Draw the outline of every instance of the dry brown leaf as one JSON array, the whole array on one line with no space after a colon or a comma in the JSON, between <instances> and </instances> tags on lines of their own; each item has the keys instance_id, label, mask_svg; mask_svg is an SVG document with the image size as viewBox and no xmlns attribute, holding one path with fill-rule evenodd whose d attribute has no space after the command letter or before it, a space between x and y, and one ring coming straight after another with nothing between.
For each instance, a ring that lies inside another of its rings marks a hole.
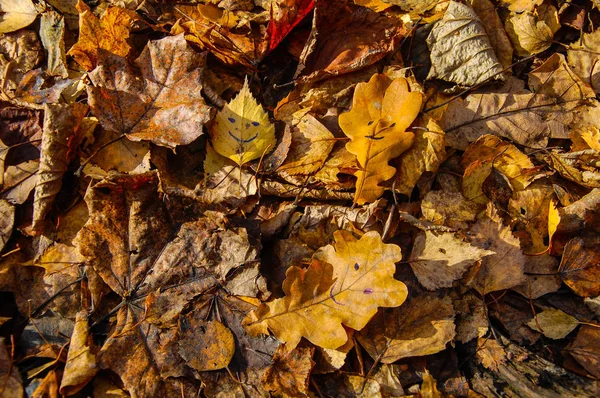
<instances>
[{"instance_id":1,"label":"dry brown leaf","mask_svg":"<svg viewBox=\"0 0 600 398\"><path fill-rule=\"evenodd\" d=\"M360 83L356 86L351 110L339 116L338 120L341 128L351 141L346 144L346 149L357 156L360 168L355 174L357 178L354 202L360 205L377 200L384 193L384 188L379 184L392 178L396 171L394 167L389 166L388 162L406 151L413 143L414 133L406 131L420 112L422 100L422 93L410 90L408 82L405 78L399 78L392 80L383 74L374 74L368 83Z\"/></svg>"},{"instance_id":2,"label":"dry brown leaf","mask_svg":"<svg viewBox=\"0 0 600 398\"><path fill-rule=\"evenodd\" d=\"M4 185L0 198L4 199L13 204L22 204L28 199L31 192L35 189L37 182L37 173L39 166L39 160L31 160L12 166L6 167L4 175Z\"/></svg>"},{"instance_id":3,"label":"dry brown leaf","mask_svg":"<svg viewBox=\"0 0 600 398\"><path fill-rule=\"evenodd\" d=\"M14 100L18 93L20 87L25 81L25 76L40 64L43 57L43 52L41 44L35 32L30 30L18 30L20 31L0 35L0 52L3 56L0 59L0 76L2 76L1 94L1 100L8 101Z\"/></svg>"},{"instance_id":4,"label":"dry brown leaf","mask_svg":"<svg viewBox=\"0 0 600 398\"><path fill-rule=\"evenodd\" d=\"M394 279L395 263L401 259L399 246L382 243L379 233L373 231L365 234L358 240L348 231L337 231L333 234L336 244L323 247L314 254L311 264L306 270L292 265L287 271L283 287L285 297L262 305L243 321L249 334L255 336L268 333L269 328L280 341L284 342L289 350L295 348L303 336L319 347L336 349L347 342L347 334L342 324L356 330L362 329L377 311L377 307L396 307L403 303L407 295L406 285Z\"/></svg>"},{"instance_id":5,"label":"dry brown leaf","mask_svg":"<svg viewBox=\"0 0 600 398\"><path fill-rule=\"evenodd\" d=\"M408 261L419 282L428 290L436 290L445 287L451 287L454 281L459 280L469 268L482 258L496 253L491 251L475 247L461 240L451 233L442 233L436 234L429 231L418 233L416 238Z\"/></svg>"},{"instance_id":6,"label":"dry brown leaf","mask_svg":"<svg viewBox=\"0 0 600 398\"><path fill-rule=\"evenodd\" d=\"M452 226L458 223L475 221L477 215L482 209L474 202L467 199L459 192L452 192L444 190L438 191L429 191L425 196L421 202L421 210L425 219L433 223Z\"/></svg>"},{"instance_id":7,"label":"dry brown leaf","mask_svg":"<svg viewBox=\"0 0 600 398\"><path fill-rule=\"evenodd\" d=\"M19 30L31 24L36 18L38 13L35 6L31 0L0 0L0 33L7 33Z\"/></svg>"},{"instance_id":8,"label":"dry brown leaf","mask_svg":"<svg viewBox=\"0 0 600 398\"><path fill-rule=\"evenodd\" d=\"M485 294L500 290L512 288L525 282L524 267L526 259L521 250L519 240L513 236L510 228L497 219L497 215L492 213L490 217L480 219L471 229L472 235L471 241L474 245L484 249L494 251L496 254L485 257L482 261L481 267L471 285L481 294Z\"/></svg>"},{"instance_id":9,"label":"dry brown leaf","mask_svg":"<svg viewBox=\"0 0 600 398\"><path fill-rule=\"evenodd\" d=\"M473 142L482 135L491 134L512 140L516 143L531 148L543 148L547 145L548 137L555 137L560 138L568 136L567 124L572 120L572 115L564 112L555 99L546 95L522 92L503 93L469 94L465 100L455 100L450 103L441 121L441 127L446 133L447 144L459 150L465 150L469 143Z\"/></svg>"},{"instance_id":10,"label":"dry brown leaf","mask_svg":"<svg viewBox=\"0 0 600 398\"><path fill-rule=\"evenodd\" d=\"M297 119L297 123L292 130L291 139L292 140L288 154L284 162L277 170L278 173L290 175L308 175L314 173L322 167L333 148L335 141L334 135L312 115L305 110L293 114Z\"/></svg>"},{"instance_id":11,"label":"dry brown leaf","mask_svg":"<svg viewBox=\"0 0 600 398\"><path fill-rule=\"evenodd\" d=\"M501 365L506 363L507 359L506 353L503 347L499 344L497 340L493 339L481 338L481 336L478 340L476 355L478 359L484 367L493 371L497 372L500 366Z\"/></svg>"},{"instance_id":12,"label":"dry brown leaf","mask_svg":"<svg viewBox=\"0 0 600 398\"><path fill-rule=\"evenodd\" d=\"M309 378L312 369L315 363L312 359L315 348L305 348L297 347L293 350L288 352L282 344L273 357L273 364L268 367L265 372L262 381L265 388L273 394L283 397L301 397L308 396Z\"/></svg>"},{"instance_id":13,"label":"dry brown leaf","mask_svg":"<svg viewBox=\"0 0 600 398\"><path fill-rule=\"evenodd\" d=\"M233 334L227 327L220 322L215 320L205 320L198 317L193 312L180 318L179 323L179 353L186 362L188 366L198 371L212 371L222 369L228 366L235 352L235 343Z\"/></svg>"},{"instance_id":14,"label":"dry brown leaf","mask_svg":"<svg viewBox=\"0 0 600 398\"><path fill-rule=\"evenodd\" d=\"M471 5L481 21L485 22L483 26L498 59L503 68L510 68L513 56L513 48L504 28L504 25L498 14L496 6L489 0L470 0ZM530 2L530 0L525 1Z\"/></svg>"},{"instance_id":15,"label":"dry brown leaf","mask_svg":"<svg viewBox=\"0 0 600 398\"><path fill-rule=\"evenodd\" d=\"M543 94L563 101L566 109L575 108L579 102L595 98L594 90L577 76L569 67L563 54L555 53L541 65L529 73L528 83L530 88L538 94Z\"/></svg>"},{"instance_id":16,"label":"dry brown leaf","mask_svg":"<svg viewBox=\"0 0 600 398\"><path fill-rule=\"evenodd\" d=\"M453 304L457 313L455 322L456 324L456 340L466 344L473 339L485 336L489 329L489 325L488 310L485 305L484 301L473 293L468 292L457 299L454 299Z\"/></svg>"},{"instance_id":17,"label":"dry brown leaf","mask_svg":"<svg viewBox=\"0 0 600 398\"><path fill-rule=\"evenodd\" d=\"M450 298L446 296L441 298L434 293L424 293L408 300L403 306L396 309L390 309L380 310L371 322L361 331L356 335L357 339L373 359L378 360L385 364L389 364L403 358L433 354L444 350L446 346L455 336L454 311Z\"/></svg>"},{"instance_id":18,"label":"dry brown leaf","mask_svg":"<svg viewBox=\"0 0 600 398\"><path fill-rule=\"evenodd\" d=\"M88 106L77 103L70 105L45 105L44 126L44 131L42 139L40 163L34 197L33 229L39 231L43 230L45 216L51 209L57 195L61 188L63 175L67 171L71 158L75 153L74 149L79 142L77 135L84 117L88 110Z\"/></svg>"},{"instance_id":19,"label":"dry brown leaf","mask_svg":"<svg viewBox=\"0 0 600 398\"><path fill-rule=\"evenodd\" d=\"M579 321L574 317L558 309L548 309L536 314L532 320L527 323L528 326L534 330L539 332L552 339L561 339L566 337L570 333L579 325Z\"/></svg>"},{"instance_id":20,"label":"dry brown leaf","mask_svg":"<svg viewBox=\"0 0 600 398\"><path fill-rule=\"evenodd\" d=\"M528 279L521 285L511 289L528 298L536 299L546 294L558 291L562 284L560 276L557 274L558 268L558 260L554 257L547 254L539 256L532 256L528 258L525 264L525 273Z\"/></svg>"},{"instance_id":21,"label":"dry brown leaf","mask_svg":"<svg viewBox=\"0 0 600 398\"><path fill-rule=\"evenodd\" d=\"M89 321L89 315L86 310L78 312L75 322L75 326L71 338L63 375L60 386L60 393L67 396L76 394L95 376L99 369L96 362L96 357L92 351L92 346L90 338Z\"/></svg>"},{"instance_id":22,"label":"dry brown leaf","mask_svg":"<svg viewBox=\"0 0 600 398\"><path fill-rule=\"evenodd\" d=\"M502 78L501 72L503 68L498 60L482 22L470 6L451 0L442 20L438 21L427 38L427 43L429 47L432 66L427 77L429 79L441 79L464 86L472 86L490 79L495 76Z\"/></svg>"},{"instance_id":23,"label":"dry brown leaf","mask_svg":"<svg viewBox=\"0 0 600 398\"><path fill-rule=\"evenodd\" d=\"M15 216L15 207L5 200L0 200L0 252L2 251L9 239L12 234Z\"/></svg>"},{"instance_id":24,"label":"dry brown leaf","mask_svg":"<svg viewBox=\"0 0 600 398\"><path fill-rule=\"evenodd\" d=\"M537 13L527 12L511 15L505 23L507 33L513 44L517 55L523 56L534 55L539 53L547 49L551 46L554 35L560 28L557 9L553 6L543 4L537 8Z\"/></svg>"},{"instance_id":25,"label":"dry brown leaf","mask_svg":"<svg viewBox=\"0 0 600 398\"><path fill-rule=\"evenodd\" d=\"M600 54L600 31L596 30L590 33L584 32L579 40L569 46L567 51L568 63L572 67L574 72L585 82L590 85L595 92L600 92L600 66L598 62Z\"/></svg>"},{"instance_id":26,"label":"dry brown leaf","mask_svg":"<svg viewBox=\"0 0 600 398\"><path fill-rule=\"evenodd\" d=\"M410 196L413 189L422 175L427 172L434 173L438 170L439 165L444 161L446 157L444 133L436 122L425 115L416 121L414 129L414 144L394 162L397 170L394 180L396 184L394 187L397 192Z\"/></svg>"},{"instance_id":27,"label":"dry brown leaf","mask_svg":"<svg viewBox=\"0 0 600 398\"><path fill-rule=\"evenodd\" d=\"M399 39L407 31L400 19L377 13L367 8L354 5L350 0L341 0L331 3L316 3L312 30L300 58L300 63L296 72L296 82L312 82L358 70L377 62L395 49Z\"/></svg>"},{"instance_id":28,"label":"dry brown leaf","mask_svg":"<svg viewBox=\"0 0 600 398\"><path fill-rule=\"evenodd\" d=\"M3 381L3 385L0 389L0 394L6 398L22 398L24 395L24 389L21 377L17 367L13 365L14 359L10 357L10 356L5 345L4 338L0 338L0 376Z\"/></svg>"},{"instance_id":29,"label":"dry brown leaf","mask_svg":"<svg viewBox=\"0 0 600 398\"><path fill-rule=\"evenodd\" d=\"M575 339L564 351L571 355L584 370L584 374L586 374L597 379L600 378L600 328L587 325L583 325L579 331Z\"/></svg>"},{"instance_id":30,"label":"dry brown leaf","mask_svg":"<svg viewBox=\"0 0 600 398\"><path fill-rule=\"evenodd\" d=\"M564 283L572 289L578 295L584 297L594 297L600 295L600 249L598 245L594 245L588 247L583 239L577 237L572 239L565 245L562 259L559 268L560 275Z\"/></svg>"},{"instance_id":31,"label":"dry brown leaf","mask_svg":"<svg viewBox=\"0 0 600 398\"><path fill-rule=\"evenodd\" d=\"M101 18L96 17L92 12L89 6L81 0L78 0L77 7L79 11L79 35L78 42L69 50L68 54L72 56L81 67L88 71L90 71L97 67L102 57L99 52L104 51L122 57L127 57L131 48L128 42L132 22L136 19L136 14L118 7L108 7Z\"/></svg>"},{"instance_id":32,"label":"dry brown leaf","mask_svg":"<svg viewBox=\"0 0 600 398\"><path fill-rule=\"evenodd\" d=\"M66 79L68 75L64 38L65 31L64 19L59 13L52 11L48 11L42 14L40 25L40 35L41 41L47 53L47 64L46 71L49 76L59 76Z\"/></svg>"},{"instance_id":33,"label":"dry brown leaf","mask_svg":"<svg viewBox=\"0 0 600 398\"><path fill-rule=\"evenodd\" d=\"M206 105L201 93L202 87L201 73L204 66L204 57L190 49L182 35L149 42L140 56L135 62L141 72L141 78L123 57L101 51L101 60L96 68L89 75L95 86L88 86L89 103L92 111L104 128L124 134L133 141L147 140L156 144L173 148L179 145L189 144L201 135L203 126L210 118L211 108Z\"/></svg>"}]
</instances>

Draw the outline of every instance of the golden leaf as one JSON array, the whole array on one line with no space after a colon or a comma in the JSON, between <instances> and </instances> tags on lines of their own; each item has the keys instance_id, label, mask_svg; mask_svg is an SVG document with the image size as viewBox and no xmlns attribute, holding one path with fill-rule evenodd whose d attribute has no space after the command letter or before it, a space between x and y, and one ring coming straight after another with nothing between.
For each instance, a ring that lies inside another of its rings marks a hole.
<instances>
[{"instance_id":1,"label":"golden leaf","mask_svg":"<svg viewBox=\"0 0 600 398\"><path fill-rule=\"evenodd\" d=\"M74 57L78 64L88 71L94 70L98 63L98 53L100 49L105 50L109 52L123 57L127 56L131 48L127 41L130 34L130 26L136 14L132 12L119 7L109 7L101 18L96 17L92 12L89 6L81 0L76 4L80 14L79 20L80 22L79 30L80 34L77 43L69 50L68 54Z\"/></svg>"},{"instance_id":2,"label":"golden leaf","mask_svg":"<svg viewBox=\"0 0 600 398\"><path fill-rule=\"evenodd\" d=\"M37 18L37 11L35 6L31 0L0 0L0 33L6 33L16 31L29 25Z\"/></svg>"},{"instance_id":3,"label":"golden leaf","mask_svg":"<svg viewBox=\"0 0 600 398\"><path fill-rule=\"evenodd\" d=\"M396 307L402 304L407 296L407 289L404 283L394 279L395 263L402 258L400 248L395 245L383 243L379 234L373 231L367 233L357 240L350 232L339 230L334 233L335 244L323 247L316 252L309 267L305 269L293 266L288 269L283 285L284 297L262 305L246 317L243 323L248 333L252 335L267 334L269 328L279 340L285 343L288 350L294 349L303 337L320 347L336 349L347 342L347 333L342 325L358 330L362 329L376 313L378 307Z\"/></svg>"},{"instance_id":4,"label":"golden leaf","mask_svg":"<svg viewBox=\"0 0 600 398\"><path fill-rule=\"evenodd\" d=\"M268 115L250 92L247 80L245 80L243 88L234 99L229 102L217 115L210 129L213 146L216 152L225 157L230 159L240 166L252 160L257 159L274 149L276 142L274 125L269 121Z\"/></svg>"},{"instance_id":5,"label":"golden leaf","mask_svg":"<svg viewBox=\"0 0 600 398\"><path fill-rule=\"evenodd\" d=\"M530 12L526 12L512 15L506 22L506 31L514 46L517 55L524 56L537 54L549 48L552 43L554 35L560 27L557 10L554 6L548 5L542 5L538 9L536 14Z\"/></svg>"},{"instance_id":6,"label":"golden leaf","mask_svg":"<svg viewBox=\"0 0 600 398\"><path fill-rule=\"evenodd\" d=\"M530 320L527 324L530 328L543 334L543 335L552 339L561 339L566 337L570 333L579 325L579 321L572 316L560 310L551 308L543 311L536 315L534 319Z\"/></svg>"},{"instance_id":7,"label":"golden leaf","mask_svg":"<svg viewBox=\"0 0 600 398\"><path fill-rule=\"evenodd\" d=\"M420 110L422 102L422 95L417 92L410 92L408 81L403 78L392 80L383 74L374 74L368 83L359 83L355 90L351 111L345 113L339 116L339 125L351 141L346 144L346 149L357 156L360 168L355 174L357 178L354 203L361 204L375 201L383 194L384 190L379 184L390 179L394 176L396 169L388 165L388 161L398 156L407 150L412 145L414 134L406 131L417 116Z\"/></svg>"}]
</instances>

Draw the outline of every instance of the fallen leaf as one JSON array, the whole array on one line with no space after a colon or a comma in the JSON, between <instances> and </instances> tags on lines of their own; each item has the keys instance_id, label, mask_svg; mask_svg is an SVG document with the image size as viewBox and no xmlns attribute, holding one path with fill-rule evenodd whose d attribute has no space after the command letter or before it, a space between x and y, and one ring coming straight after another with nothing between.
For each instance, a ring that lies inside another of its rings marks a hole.
<instances>
[{"instance_id":1,"label":"fallen leaf","mask_svg":"<svg viewBox=\"0 0 600 398\"><path fill-rule=\"evenodd\" d=\"M600 330L599 328L583 324L574 340L565 350L568 354L572 356L588 375L594 378L600 378L600 353L599 349L600 345Z\"/></svg>"},{"instance_id":2,"label":"fallen leaf","mask_svg":"<svg viewBox=\"0 0 600 398\"><path fill-rule=\"evenodd\" d=\"M18 97L20 87L24 84L25 76L37 67L44 57L41 44L35 32L25 29L14 32L0 35L0 53L3 55L0 59L0 72L2 77L1 94L1 99L5 101L13 101Z\"/></svg>"},{"instance_id":3,"label":"fallen leaf","mask_svg":"<svg viewBox=\"0 0 600 398\"><path fill-rule=\"evenodd\" d=\"M180 318L179 329L179 353L190 367L198 371L212 371L222 369L228 366L232 358L235 351L235 343L233 334L227 327L220 322L215 320L211 320L207 321L200 318L194 317L194 312Z\"/></svg>"},{"instance_id":4,"label":"fallen leaf","mask_svg":"<svg viewBox=\"0 0 600 398\"><path fill-rule=\"evenodd\" d=\"M515 13L521 13L524 11L533 11L535 7L541 5L543 2L543 0L501 0L501 3L508 6L509 10Z\"/></svg>"},{"instance_id":5,"label":"fallen leaf","mask_svg":"<svg viewBox=\"0 0 600 398\"><path fill-rule=\"evenodd\" d=\"M436 23L427 39L427 43L431 53L431 68L426 79L440 79L464 86L472 86L485 81L494 77L502 78L501 74L503 67L499 62L486 31L480 19L470 6L455 1L451 1L442 19Z\"/></svg>"},{"instance_id":6,"label":"fallen leaf","mask_svg":"<svg viewBox=\"0 0 600 398\"><path fill-rule=\"evenodd\" d=\"M433 354L444 350L446 346L455 336L454 311L451 300L448 296L440 297L434 293L423 293L409 299L400 308L380 310L371 322L361 331L356 335L357 339L373 359L385 364L389 364L403 358L420 356Z\"/></svg>"},{"instance_id":7,"label":"fallen leaf","mask_svg":"<svg viewBox=\"0 0 600 398\"><path fill-rule=\"evenodd\" d=\"M63 78L67 78L68 74L64 38L65 31L64 18L58 13L53 11L49 11L42 14L40 24L40 36L42 44L46 50L48 58L46 72L51 76L59 76Z\"/></svg>"},{"instance_id":8,"label":"fallen leaf","mask_svg":"<svg viewBox=\"0 0 600 398\"><path fill-rule=\"evenodd\" d=\"M0 33L6 33L16 31L30 25L36 18L38 13L35 6L31 0L0 0Z\"/></svg>"},{"instance_id":9,"label":"fallen leaf","mask_svg":"<svg viewBox=\"0 0 600 398\"><path fill-rule=\"evenodd\" d=\"M544 255L528 257L525 266L525 273L527 280L521 285L511 288L515 291L528 298L536 299L546 294L558 291L562 285L561 279L558 273L558 260L554 257L547 254Z\"/></svg>"},{"instance_id":10,"label":"fallen leaf","mask_svg":"<svg viewBox=\"0 0 600 398\"><path fill-rule=\"evenodd\" d=\"M589 33L583 32L580 39L568 46L567 55L569 64L578 77L591 86L595 92L600 92L600 71L598 63L600 48L600 31L596 30Z\"/></svg>"},{"instance_id":11,"label":"fallen leaf","mask_svg":"<svg viewBox=\"0 0 600 398\"><path fill-rule=\"evenodd\" d=\"M541 333L545 336L552 339L563 339L579 325L579 321L572 316L558 309L547 309L537 314L531 321L527 322L527 324L532 329Z\"/></svg>"},{"instance_id":12,"label":"fallen leaf","mask_svg":"<svg viewBox=\"0 0 600 398\"><path fill-rule=\"evenodd\" d=\"M266 369L262 381L265 388L273 394L280 396L287 397L308 396L309 390L308 391L310 373L315 363L312 359L315 348L305 348L297 347L289 352L282 344L273 357L273 364Z\"/></svg>"},{"instance_id":13,"label":"fallen leaf","mask_svg":"<svg viewBox=\"0 0 600 398\"><path fill-rule=\"evenodd\" d=\"M0 252L2 251L9 239L13 231L14 222L15 218L15 208L10 203L5 200L0 200Z\"/></svg>"},{"instance_id":14,"label":"fallen leaf","mask_svg":"<svg viewBox=\"0 0 600 398\"><path fill-rule=\"evenodd\" d=\"M310 113L300 112L298 115L299 120L292 130L290 148L286 158L282 165L277 170L278 173L283 173L289 175L308 175L314 173L322 167L334 147L335 141L334 135Z\"/></svg>"},{"instance_id":15,"label":"fallen leaf","mask_svg":"<svg viewBox=\"0 0 600 398\"><path fill-rule=\"evenodd\" d=\"M481 21L485 21L484 28L496 55L500 63L505 70L511 67L514 50L504 28L504 24L498 15L497 7L489 0L470 0L471 6ZM529 4L530 0L527 1Z\"/></svg>"},{"instance_id":16,"label":"fallen leaf","mask_svg":"<svg viewBox=\"0 0 600 398\"><path fill-rule=\"evenodd\" d=\"M246 79L243 87L236 97L229 102L217 115L210 129L212 145L216 152L236 163L239 167L252 160L257 159L274 149L276 144L275 127L269 120L268 115L256 100L251 93Z\"/></svg>"},{"instance_id":17,"label":"fallen leaf","mask_svg":"<svg viewBox=\"0 0 600 398\"><path fill-rule=\"evenodd\" d=\"M35 189L37 182L37 173L39 166L39 161L35 160L31 160L18 164L18 165L6 167L4 175L4 185L1 193L0 194L0 198L6 200L12 204L22 204L28 199L31 192Z\"/></svg>"},{"instance_id":18,"label":"fallen leaf","mask_svg":"<svg viewBox=\"0 0 600 398\"><path fill-rule=\"evenodd\" d=\"M77 8L79 12L79 37L77 42L68 52L83 69L90 71L96 68L102 60L101 50L119 57L127 57L131 49L128 41L130 34L131 25L135 18L135 14L129 11L119 7L108 7L100 18L95 16L88 5L81 0L77 0Z\"/></svg>"},{"instance_id":19,"label":"fallen leaf","mask_svg":"<svg viewBox=\"0 0 600 398\"><path fill-rule=\"evenodd\" d=\"M393 80L384 75L374 74L368 83L359 83L356 87L351 111L345 113L339 116L339 125L351 141L346 144L346 149L357 156L360 168L355 174L357 178L355 198L355 203L361 205L367 202L373 202L383 194L384 188L378 184L390 179L394 176L396 169L388 165L389 160L398 156L407 150L413 144L414 134L406 131L420 111L423 96L418 92L411 92L406 79L400 78Z\"/></svg>"},{"instance_id":20,"label":"fallen leaf","mask_svg":"<svg viewBox=\"0 0 600 398\"><path fill-rule=\"evenodd\" d=\"M538 94L543 94L561 101L567 109L576 107L578 103L595 97L595 93L593 89L576 75L569 67L564 55L559 53L555 53L541 65L529 73L528 82L531 89Z\"/></svg>"},{"instance_id":21,"label":"fallen leaf","mask_svg":"<svg viewBox=\"0 0 600 398\"><path fill-rule=\"evenodd\" d=\"M10 398L22 398L24 395L24 388L22 383L22 379L17 367L13 365L14 358L12 358L8 352L3 337L0 340L0 377L4 380L0 393L2 393L3 397Z\"/></svg>"},{"instance_id":22,"label":"fallen leaf","mask_svg":"<svg viewBox=\"0 0 600 398\"><path fill-rule=\"evenodd\" d=\"M90 331L87 311L83 310L77 313L75 325L69 346L65 367L59 390L62 395L74 395L87 385L99 370L96 361L96 357L92 351L92 347L90 339Z\"/></svg>"},{"instance_id":23,"label":"fallen leaf","mask_svg":"<svg viewBox=\"0 0 600 398\"><path fill-rule=\"evenodd\" d=\"M315 12L311 34L307 40L300 58L300 63L296 72L295 81L304 83L312 82L358 70L377 62L389 53L394 51L401 36L406 33L406 29L398 18L389 17L375 12L367 8L355 5L349 0L342 0L332 3L316 3Z\"/></svg>"},{"instance_id":24,"label":"fallen leaf","mask_svg":"<svg viewBox=\"0 0 600 398\"><path fill-rule=\"evenodd\" d=\"M524 267L526 259L521 250L519 240L513 236L510 228L497 219L497 215L492 214L491 217L482 218L471 228L472 236L471 242L476 246L496 253L482 259L481 267L472 283L473 287L481 294L512 288L525 282Z\"/></svg>"},{"instance_id":25,"label":"fallen leaf","mask_svg":"<svg viewBox=\"0 0 600 398\"><path fill-rule=\"evenodd\" d=\"M538 7L536 13L526 12L511 15L505 22L506 31L514 46L517 55L522 56L534 55L542 52L550 47L552 43L554 35L560 28L557 9L553 6L543 4Z\"/></svg>"},{"instance_id":26,"label":"fallen leaf","mask_svg":"<svg viewBox=\"0 0 600 398\"><path fill-rule=\"evenodd\" d=\"M454 223L475 221L480 208L476 203L465 198L461 192L452 192L441 190L439 191L429 191L425 196L421 202L421 210L424 218L431 222L442 225L448 225L452 226Z\"/></svg>"},{"instance_id":27,"label":"fallen leaf","mask_svg":"<svg viewBox=\"0 0 600 398\"><path fill-rule=\"evenodd\" d=\"M86 105L75 103L71 105L46 105L44 117L44 131L42 139L40 163L34 197L33 230L42 231L44 227L44 219L54 203L55 199L61 188L63 175L67 171L71 158L74 154L74 149L78 143L77 134L83 119L88 110Z\"/></svg>"},{"instance_id":28,"label":"fallen leaf","mask_svg":"<svg viewBox=\"0 0 600 398\"><path fill-rule=\"evenodd\" d=\"M105 129L124 134L133 141L147 140L159 145L173 148L178 145L188 145L202 134L202 127L210 119L210 107L206 105L201 93L202 85L201 73L204 66L204 57L194 52L187 44L182 35L149 42L135 63L142 73L140 77L124 58L101 51L101 60L96 68L89 75L95 86L88 86L88 92L90 108Z\"/></svg>"},{"instance_id":29,"label":"fallen leaf","mask_svg":"<svg viewBox=\"0 0 600 398\"><path fill-rule=\"evenodd\" d=\"M560 209L559 208L560 221L556 231L571 233L578 231L586 227L591 227L593 230L600 220L600 213L598 210L598 205L600 202L600 189L596 188L590 192L574 202Z\"/></svg>"},{"instance_id":30,"label":"fallen leaf","mask_svg":"<svg viewBox=\"0 0 600 398\"><path fill-rule=\"evenodd\" d=\"M444 133L436 122L426 115L416 120L414 132L414 143L408 150L401 155L395 163L397 171L394 178L396 191L409 196L422 175L427 172L434 173L438 170L439 165L444 161L446 157Z\"/></svg>"},{"instance_id":31,"label":"fallen leaf","mask_svg":"<svg viewBox=\"0 0 600 398\"><path fill-rule=\"evenodd\" d=\"M292 30L298 24L313 10L315 4L315 0L285 0L273 2L271 8L271 17L266 32L266 38L269 42L269 46L268 50L271 51L277 47L281 42Z\"/></svg>"},{"instance_id":32,"label":"fallen leaf","mask_svg":"<svg viewBox=\"0 0 600 398\"><path fill-rule=\"evenodd\" d=\"M456 340L463 343L467 343L476 338L480 338L486 335L489 329L489 319L488 310L481 298L470 292L469 292L454 300L453 305L456 311L456 317L455 321L456 327Z\"/></svg>"},{"instance_id":33,"label":"fallen leaf","mask_svg":"<svg viewBox=\"0 0 600 398\"><path fill-rule=\"evenodd\" d=\"M563 137L568 136L566 126L572 118L571 114L564 112L555 99L544 95L525 92L470 94L463 100L458 99L450 103L441 121L440 125L446 133L447 145L460 150L465 150L467 146L481 136L486 134L490 134L509 139L520 145L531 148L544 148L547 144L548 137Z\"/></svg>"},{"instance_id":34,"label":"fallen leaf","mask_svg":"<svg viewBox=\"0 0 600 398\"><path fill-rule=\"evenodd\" d=\"M505 364L508 358L504 348L494 339L483 338L479 337L477 344L477 349L476 354L478 359L484 367L493 371L498 371L500 365Z\"/></svg>"},{"instance_id":35,"label":"fallen leaf","mask_svg":"<svg viewBox=\"0 0 600 398\"><path fill-rule=\"evenodd\" d=\"M486 256L497 254L492 251L481 249L461 240L451 233L444 233L436 234L430 231L424 231L417 235L408 261L419 282L428 290L436 290L445 287L451 287L453 282L461 278L467 269Z\"/></svg>"},{"instance_id":36,"label":"fallen leaf","mask_svg":"<svg viewBox=\"0 0 600 398\"><path fill-rule=\"evenodd\" d=\"M442 396L437 388L437 382L429 372L426 368L423 376L423 380L419 391L420 395L424 398L439 398Z\"/></svg>"},{"instance_id":37,"label":"fallen leaf","mask_svg":"<svg viewBox=\"0 0 600 398\"><path fill-rule=\"evenodd\" d=\"M248 333L252 335L267 334L270 329L280 341L284 342L289 350L296 347L303 336L314 344L326 348L338 348L347 341L347 334L342 324L356 330L362 329L369 321L380 306L393 307L401 305L407 296L406 286L401 282L394 279L395 263L401 259L400 248L394 245L384 244L377 232L368 232L357 240L348 232L337 230L334 234L335 244L326 246L318 250L314 255L310 266L306 269L293 266L288 269L283 286L285 297L262 305L243 321Z\"/></svg>"},{"instance_id":38,"label":"fallen leaf","mask_svg":"<svg viewBox=\"0 0 600 398\"><path fill-rule=\"evenodd\" d=\"M588 247L583 239L577 237L572 239L565 245L561 262L559 266L559 270L560 276L565 284L569 287L578 295L582 297L594 297L600 295L600 251L598 245L594 245Z\"/></svg>"}]
</instances>

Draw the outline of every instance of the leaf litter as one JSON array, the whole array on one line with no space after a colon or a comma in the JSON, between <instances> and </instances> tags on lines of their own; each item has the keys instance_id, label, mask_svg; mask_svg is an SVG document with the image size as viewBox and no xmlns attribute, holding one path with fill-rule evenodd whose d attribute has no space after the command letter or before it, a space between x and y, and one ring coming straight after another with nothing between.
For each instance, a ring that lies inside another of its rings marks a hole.
<instances>
[{"instance_id":1,"label":"leaf litter","mask_svg":"<svg viewBox=\"0 0 600 398\"><path fill-rule=\"evenodd\" d=\"M357 397L514 395L524 391L541 396L598 396L599 355L600 135L598 131L598 6L590 0L572 3L474 0L468 1L341 0L333 3L294 0L173 3L158 1L0 1L0 396L25 396L350 396Z\"/></svg>"}]
</instances>

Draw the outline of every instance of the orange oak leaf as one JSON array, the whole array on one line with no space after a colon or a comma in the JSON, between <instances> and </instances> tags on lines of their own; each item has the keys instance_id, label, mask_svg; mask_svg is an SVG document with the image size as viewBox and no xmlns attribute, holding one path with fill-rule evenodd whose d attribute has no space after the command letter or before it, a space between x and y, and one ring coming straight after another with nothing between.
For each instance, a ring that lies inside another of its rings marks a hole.
<instances>
[{"instance_id":1,"label":"orange oak leaf","mask_svg":"<svg viewBox=\"0 0 600 398\"><path fill-rule=\"evenodd\" d=\"M150 42L135 63L141 72L141 76L129 65L126 59L120 56L101 51L101 60L96 68L89 74L94 86L88 86L88 92L90 107L104 128L124 134L133 141L147 140L159 145L173 148L178 145L189 144L201 135L203 126L210 118L211 109L205 102L202 96L202 72L205 62L204 57L191 49L183 37L181 35Z\"/></svg>"},{"instance_id":2,"label":"orange oak leaf","mask_svg":"<svg viewBox=\"0 0 600 398\"><path fill-rule=\"evenodd\" d=\"M336 349L347 342L347 333L342 325L358 330L362 329L376 313L378 307L396 307L401 305L407 297L407 289L404 283L394 279L395 263L402 258L400 248L395 245L383 243L378 232L370 231L357 240L349 231L338 230L334 234L335 243L321 248L314 254L310 265L306 270L292 265L288 270L283 285L284 297L262 305L246 317L244 324L249 334L254 336L268 333L269 328L279 340L285 343L288 350L295 348L303 336L319 347Z\"/></svg>"},{"instance_id":3,"label":"orange oak leaf","mask_svg":"<svg viewBox=\"0 0 600 398\"><path fill-rule=\"evenodd\" d=\"M79 65L88 71L94 70L98 63L99 50L101 49L126 58L131 48L127 41L130 34L130 27L132 22L136 16L134 12L118 7L108 7L102 16L99 18L93 14L89 6L81 0L77 2L77 8L79 12L79 38L76 44L69 50L68 54L74 57Z\"/></svg>"},{"instance_id":4,"label":"orange oak leaf","mask_svg":"<svg viewBox=\"0 0 600 398\"><path fill-rule=\"evenodd\" d=\"M407 150L413 144L414 134L406 131L417 116L420 110L422 102L422 95L417 92L411 92L407 80L403 78L392 80L383 74L374 74L368 83L359 83L355 90L351 111L345 113L339 116L339 125L351 141L346 144L346 149L357 156L360 168L355 174L358 179L356 183L355 203L362 204L375 201L383 194L384 190L379 184L392 178L397 170L393 167L388 165L388 161L398 156Z\"/></svg>"}]
</instances>

